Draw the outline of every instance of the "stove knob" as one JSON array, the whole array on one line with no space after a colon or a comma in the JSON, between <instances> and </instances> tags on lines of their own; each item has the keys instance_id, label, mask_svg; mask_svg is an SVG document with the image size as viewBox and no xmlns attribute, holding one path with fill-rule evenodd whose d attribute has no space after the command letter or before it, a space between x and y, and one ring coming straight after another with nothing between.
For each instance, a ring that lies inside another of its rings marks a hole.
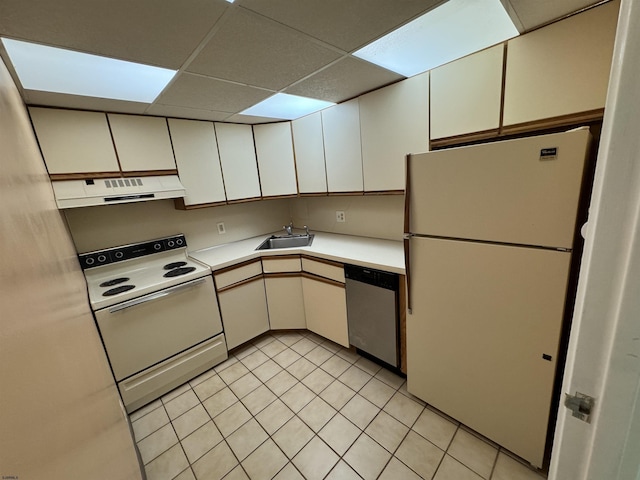
<instances>
[{"instance_id":1,"label":"stove knob","mask_svg":"<svg viewBox=\"0 0 640 480\"><path fill-rule=\"evenodd\" d=\"M155 243L153 246L154 250L159 251L162 249L162 245L159 243Z\"/></svg>"},{"instance_id":2,"label":"stove knob","mask_svg":"<svg viewBox=\"0 0 640 480\"><path fill-rule=\"evenodd\" d=\"M173 240L169 240L168 242L168 246L171 248L173 248L175 246L175 242Z\"/></svg>"},{"instance_id":3,"label":"stove knob","mask_svg":"<svg viewBox=\"0 0 640 480\"><path fill-rule=\"evenodd\" d=\"M87 257L85 260L85 263L88 265L93 265L95 263L95 259L91 257Z\"/></svg>"},{"instance_id":4,"label":"stove knob","mask_svg":"<svg viewBox=\"0 0 640 480\"><path fill-rule=\"evenodd\" d=\"M184 239L180 238L179 237L176 241L176 243L178 246L182 246L184 243Z\"/></svg>"},{"instance_id":5,"label":"stove knob","mask_svg":"<svg viewBox=\"0 0 640 480\"><path fill-rule=\"evenodd\" d=\"M98 261L98 262L102 263L106 261L106 256L104 255L99 255L97 259Z\"/></svg>"},{"instance_id":6,"label":"stove knob","mask_svg":"<svg viewBox=\"0 0 640 480\"><path fill-rule=\"evenodd\" d=\"M118 259L122 259L124 257L124 253L120 251L119 251L115 253L115 257Z\"/></svg>"}]
</instances>

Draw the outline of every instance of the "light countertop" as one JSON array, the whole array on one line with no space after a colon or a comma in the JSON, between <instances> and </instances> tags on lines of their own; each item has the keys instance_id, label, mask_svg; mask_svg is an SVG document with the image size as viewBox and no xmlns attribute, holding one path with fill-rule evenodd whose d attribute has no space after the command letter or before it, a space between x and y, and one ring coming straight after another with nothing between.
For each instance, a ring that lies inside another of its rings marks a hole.
<instances>
[{"instance_id":1,"label":"light countertop","mask_svg":"<svg viewBox=\"0 0 640 480\"><path fill-rule=\"evenodd\" d=\"M213 271L255 258L277 255L303 254L334 261L362 266L405 275L403 241L386 240L355 236L316 232L311 231L315 236L310 246L257 251L255 250L270 234L263 235L231 243L189 252L191 257L210 266Z\"/></svg>"}]
</instances>

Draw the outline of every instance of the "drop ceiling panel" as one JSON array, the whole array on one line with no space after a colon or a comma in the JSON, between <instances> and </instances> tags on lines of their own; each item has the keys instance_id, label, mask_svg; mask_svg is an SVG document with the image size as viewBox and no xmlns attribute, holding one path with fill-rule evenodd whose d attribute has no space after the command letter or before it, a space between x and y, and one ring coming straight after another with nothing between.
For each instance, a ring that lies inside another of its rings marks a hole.
<instances>
[{"instance_id":1,"label":"drop ceiling panel","mask_svg":"<svg viewBox=\"0 0 640 480\"><path fill-rule=\"evenodd\" d=\"M246 84L277 90L281 89L318 69L339 58L340 54L328 49L288 28L238 7L227 16L217 32L188 67L188 71Z\"/></svg>"},{"instance_id":2,"label":"drop ceiling panel","mask_svg":"<svg viewBox=\"0 0 640 480\"><path fill-rule=\"evenodd\" d=\"M444 0L330 0L316 1L284 0L242 0L240 5L308 34L348 52L352 51L417 16L441 4Z\"/></svg>"},{"instance_id":3,"label":"drop ceiling panel","mask_svg":"<svg viewBox=\"0 0 640 480\"><path fill-rule=\"evenodd\" d=\"M244 85L240 85L198 75L183 73L163 92L156 102L165 105L170 105L209 110L215 110L223 112L236 113L274 94L274 92L259 89Z\"/></svg>"},{"instance_id":4,"label":"drop ceiling panel","mask_svg":"<svg viewBox=\"0 0 640 480\"><path fill-rule=\"evenodd\" d=\"M158 3L157 0L112 0L106 1L92 0L88 1L68 0L1 0L0 5L0 34L7 36L106 56L176 69L181 66L228 7L228 3L223 0L184 0Z\"/></svg>"},{"instance_id":5,"label":"drop ceiling panel","mask_svg":"<svg viewBox=\"0 0 640 480\"><path fill-rule=\"evenodd\" d=\"M354 97L361 94L384 86L405 78L400 75L361 60L350 57L346 57L308 78L286 89L285 93L321 99L337 103Z\"/></svg>"},{"instance_id":6,"label":"drop ceiling panel","mask_svg":"<svg viewBox=\"0 0 640 480\"><path fill-rule=\"evenodd\" d=\"M525 29L527 31L544 24L600 2L602 0L564 0L560 1L556 0L508 0Z\"/></svg>"},{"instance_id":7,"label":"drop ceiling panel","mask_svg":"<svg viewBox=\"0 0 640 480\"><path fill-rule=\"evenodd\" d=\"M150 115L190 119L217 121L223 121L229 117L230 113L210 110L205 110L176 106L158 104L154 104L147 109L145 113Z\"/></svg>"},{"instance_id":8,"label":"drop ceiling panel","mask_svg":"<svg viewBox=\"0 0 640 480\"><path fill-rule=\"evenodd\" d=\"M144 113L150 105L146 103L132 102L119 100L90 97L38 91L30 90L25 90L25 95L28 101L26 103L30 105L37 105L59 107L87 110L140 114Z\"/></svg>"}]
</instances>

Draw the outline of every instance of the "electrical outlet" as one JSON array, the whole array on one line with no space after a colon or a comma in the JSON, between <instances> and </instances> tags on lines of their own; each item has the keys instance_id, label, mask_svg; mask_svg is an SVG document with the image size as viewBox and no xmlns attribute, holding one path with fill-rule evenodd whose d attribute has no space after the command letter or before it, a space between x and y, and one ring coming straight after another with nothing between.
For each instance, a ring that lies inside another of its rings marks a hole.
<instances>
[{"instance_id":1,"label":"electrical outlet","mask_svg":"<svg viewBox=\"0 0 640 480\"><path fill-rule=\"evenodd\" d=\"M344 211L336 211L336 221L340 223L342 223L346 222L346 218L345 213Z\"/></svg>"},{"instance_id":2,"label":"electrical outlet","mask_svg":"<svg viewBox=\"0 0 640 480\"><path fill-rule=\"evenodd\" d=\"M219 222L221 223L217 223L217 226L218 234L224 234L226 233L225 226L223 222Z\"/></svg>"}]
</instances>

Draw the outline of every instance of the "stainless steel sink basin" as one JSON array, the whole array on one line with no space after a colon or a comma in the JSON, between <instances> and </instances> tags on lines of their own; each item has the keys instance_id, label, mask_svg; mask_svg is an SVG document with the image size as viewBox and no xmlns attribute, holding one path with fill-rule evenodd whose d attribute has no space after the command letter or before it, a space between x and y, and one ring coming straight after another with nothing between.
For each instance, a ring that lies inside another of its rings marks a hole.
<instances>
[{"instance_id":1,"label":"stainless steel sink basin","mask_svg":"<svg viewBox=\"0 0 640 480\"><path fill-rule=\"evenodd\" d=\"M309 246L312 242L315 234L305 235L277 236L273 235L266 240L255 249L258 250L274 249Z\"/></svg>"}]
</instances>

